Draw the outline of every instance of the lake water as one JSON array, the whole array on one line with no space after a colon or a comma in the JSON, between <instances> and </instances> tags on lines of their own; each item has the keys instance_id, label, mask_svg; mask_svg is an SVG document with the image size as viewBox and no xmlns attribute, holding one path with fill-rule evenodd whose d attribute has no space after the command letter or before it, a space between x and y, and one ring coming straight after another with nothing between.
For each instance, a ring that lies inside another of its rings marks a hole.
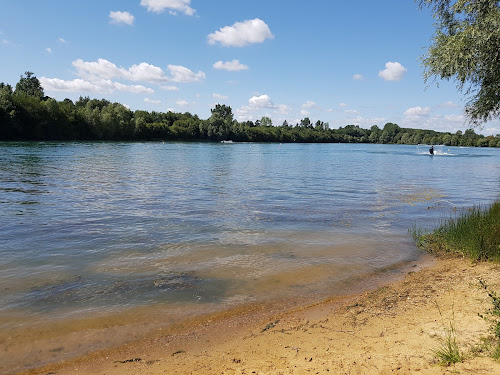
<instances>
[{"instance_id":1,"label":"lake water","mask_svg":"<svg viewBox=\"0 0 500 375\"><path fill-rule=\"evenodd\" d=\"M441 220L470 205L491 203L500 193L500 149L437 146L435 156L429 155L427 146L344 144L257 144L169 143L153 142L149 143L0 143L0 342L2 357L0 372L67 358L123 342L128 336L118 328L147 320L147 329L136 329L137 336L160 325L173 324L183 319L265 301L304 303L352 291L360 282L376 275L385 275L418 259L422 254L410 240L409 227L434 228Z\"/></svg>"}]
</instances>

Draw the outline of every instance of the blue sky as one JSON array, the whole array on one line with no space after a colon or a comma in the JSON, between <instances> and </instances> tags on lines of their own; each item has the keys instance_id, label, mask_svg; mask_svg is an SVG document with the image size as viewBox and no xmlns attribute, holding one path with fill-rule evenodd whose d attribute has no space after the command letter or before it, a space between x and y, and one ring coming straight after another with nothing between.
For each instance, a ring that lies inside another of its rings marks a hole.
<instances>
[{"instance_id":1,"label":"blue sky","mask_svg":"<svg viewBox=\"0 0 500 375\"><path fill-rule=\"evenodd\" d=\"M190 112L206 119L216 103L231 105L237 120L255 120L268 115L276 126L286 120L293 125L304 117L329 122L332 129L354 123L365 128L393 121L401 126L454 132L468 128L463 116L464 98L451 81L425 85L419 59L432 38L434 21L428 10L419 10L414 0L359 1L333 0L124 0L120 1L19 0L0 3L0 81L14 85L25 71L32 71L40 79L47 95L60 99L87 96L119 102L134 110ZM500 133L500 121L492 121L476 132L487 135Z\"/></svg>"}]
</instances>

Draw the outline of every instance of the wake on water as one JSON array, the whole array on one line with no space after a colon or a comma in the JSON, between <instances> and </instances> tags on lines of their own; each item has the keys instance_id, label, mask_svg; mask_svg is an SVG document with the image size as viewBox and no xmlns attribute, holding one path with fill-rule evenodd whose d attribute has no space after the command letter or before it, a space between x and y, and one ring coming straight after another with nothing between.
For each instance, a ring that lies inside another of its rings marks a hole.
<instances>
[{"instance_id":1,"label":"wake on water","mask_svg":"<svg viewBox=\"0 0 500 375\"><path fill-rule=\"evenodd\" d=\"M446 146L435 146L433 154L430 154L429 150L428 149L429 145L418 145L417 148L417 154L419 155L440 156L456 156L457 154L451 152L451 149L446 149ZM425 146L426 148L422 150L421 147L422 147ZM442 148L445 147L445 149Z\"/></svg>"}]
</instances>

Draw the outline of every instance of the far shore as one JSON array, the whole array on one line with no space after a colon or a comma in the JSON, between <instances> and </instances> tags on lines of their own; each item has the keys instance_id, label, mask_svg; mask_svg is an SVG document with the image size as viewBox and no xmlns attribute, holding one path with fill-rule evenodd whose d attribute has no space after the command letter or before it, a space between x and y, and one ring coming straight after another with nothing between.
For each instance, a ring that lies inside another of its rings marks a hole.
<instances>
[{"instance_id":1,"label":"far shore","mask_svg":"<svg viewBox=\"0 0 500 375\"><path fill-rule=\"evenodd\" d=\"M113 349L90 354L83 357L19 373L26 374L219 374L442 374L448 373L477 374L500 373L500 363L477 351L482 338L488 335L488 323L477 315L489 308L487 292L478 287L481 278L494 290L500 290L500 265L491 263L472 263L469 259L444 257L436 259L424 268L409 272L404 278L362 294L334 298L286 312L273 311L272 305L230 316L221 315L183 328L182 333L159 331L144 339ZM463 362L448 367L439 365L433 351L441 346L451 322L455 326L458 345L466 358Z\"/></svg>"}]
</instances>

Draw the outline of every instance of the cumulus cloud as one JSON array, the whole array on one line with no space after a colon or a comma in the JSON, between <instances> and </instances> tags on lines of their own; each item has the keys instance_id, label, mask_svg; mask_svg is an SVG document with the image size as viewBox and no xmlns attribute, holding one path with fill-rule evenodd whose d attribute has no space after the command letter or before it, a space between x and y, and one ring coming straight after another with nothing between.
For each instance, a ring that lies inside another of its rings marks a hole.
<instances>
[{"instance_id":1,"label":"cumulus cloud","mask_svg":"<svg viewBox=\"0 0 500 375\"><path fill-rule=\"evenodd\" d=\"M362 80L364 79L363 75L359 74L354 74L353 77L354 80Z\"/></svg>"},{"instance_id":2,"label":"cumulus cloud","mask_svg":"<svg viewBox=\"0 0 500 375\"><path fill-rule=\"evenodd\" d=\"M271 32L269 27L265 22L258 18L235 23L231 26L226 26L208 35L207 39L209 44L212 45L219 43L223 46L230 47L240 47L263 42L267 39L271 39L275 37Z\"/></svg>"},{"instance_id":3,"label":"cumulus cloud","mask_svg":"<svg viewBox=\"0 0 500 375\"><path fill-rule=\"evenodd\" d=\"M306 101L306 103L302 105L302 108L310 109L314 108L317 108L317 104L313 101Z\"/></svg>"},{"instance_id":4,"label":"cumulus cloud","mask_svg":"<svg viewBox=\"0 0 500 375\"><path fill-rule=\"evenodd\" d=\"M161 104L161 101L159 100L153 100L148 98L144 98L144 102L152 104Z\"/></svg>"},{"instance_id":5,"label":"cumulus cloud","mask_svg":"<svg viewBox=\"0 0 500 375\"><path fill-rule=\"evenodd\" d=\"M309 116L310 114L310 112L306 111L308 110L303 109L302 110L301 109L299 113L301 117L302 116Z\"/></svg>"},{"instance_id":6,"label":"cumulus cloud","mask_svg":"<svg viewBox=\"0 0 500 375\"><path fill-rule=\"evenodd\" d=\"M356 110L346 110L343 112L347 115L357 115L360 113Z\"/></svg>"},{"instance_id":7,"label":"cumulus cloud","mask_svg":"<svg viewBox=\"0 0 500 375\"><path fill-rule=\"evenodd\" d=\"M239 121L254 120L263 116L272 117L271 111L279 115L287 115L291 112L291 108L283 104L275 105L272 100L268 95L265 94L261 95L256 95L250 98L248 102L248 105L237 108L235 112Z\"/></svg>"},{"instance_id":8,"label":"cumulus cloud","mask_svg":"<svg viewBox=\"0 0 500 375\"><path fill-rule=\"evenodd\" d=\"M346 107L347 105L348 104L341 102L343 103L339 103L339 106L342 107Z\"/></svg>"},{"instance_id":9,"label":"cumulus cloud","mask_svg":"<svg viewBox=\"0 0 500 375\"><path fill-rule=\"evenodd\" d=\"M66 44L67 42L64 38L60 37L59 36L58 41L61 43Z\"/></svg>"},{"instance_id":10,"label":"cumulus cloud","mask_svg":"<svg viewBox=\"0 0 500 375\"><path fill-rule=\"evenodd\" d=\"M379 71L379 76L385 80L388 81L398 81L402 79L407 71L407 69L398 62L387 62L385 65L386 69Z\"/></svg>"},{"instance_id":11,"label":"cumulus cloud","mask_svg":"<svg viewBox=\"0 0 500 375\"><path fill-rule=\"evenodd\" d=\"M206 78L205 72L200 71L196 73L185 67L176 65L168 65L171 77L167 76L165 72L159 67L143 62L139 64L133 65L128 69L116 66L114 63L104 59L99 59L95 62L86 62L81 59L73 61L73 66L76 68L78 76L89 79L93 78L110 79L116 78L120 79L124 79L135 82L162 83L170 82L183 83L200 81Z\"/></svg>"},{"instance_id":12,"label":"cumulus cloud","mask_svg":"<svg viewBox=\"0 0 500 375\"><path fill-rule=\"evenodd\" d=\"M172 77L169 81L180 83L195 82L200 81L205 79L206 77L205 73L199 70L198 73L195 73L189 69L182 66L174 65L167 65Z\"/></svg>"},{"instance_id":13,"label":"cumulus cloud","mask_svg":"<svg viewBox=\"0 0 500 375\"><path fill-rule=\"evenodd\" d=\"M215 93L213 93L212 96L214 99L223 100L229 99L228 98L228 96L223 95Z\"/></svg>"},{"instance_id":14,"label":"cumulus cloud","mask_svg":"<svg viewBox=\"0 0 500 375\"><path fill-rule=\"evenodd\" d=\"M110 23L117 24L123 23L131 26L132 25L134 24L135 17L130 13L126 11L125 12L119 11L110 11L109 18L110 16Z\"/></svg>"},{"instance_id":15,"label":"cumulus cloud","mask_svg":"<svg viewBox=\"0 0 500 375\"><path fill-rule=\"evenodd\" d=\"M205 73L201 71L195 73L186 67L175 65L168 65L168 70L170 74L165 73L161 68L144 62L133 65L129 68L118 67L116 64L104 59L99 59L90 63L79 59L72 62L79 78L72 80L64 80L56 78L52 78L42 77L40 80L45 90L49 91L79 92L82 91L97 93L111 93L117 91L121 91L140 94L149 94L154 93L154 90L139 84L132 85L122 83L117 81L121 80L133 82L143 82L151 84L163 84L171 82L178 83L184 83L201 81L206 78ZM178 87L171 85L161 85L162 89L171 91L178 90Z\"/></svg>"},{"instance_id":16,"label":"cumulus cloud","mask_svg":"<svg viewBox=\"0 0 500 375\"><path fill-rule=\"evenodd\" d=\"M219 61L213 64L214 68L219 70L236 71L247 70L249 66L240 63L239 60L233 59L235 60L225 62Z\"/></svg>"},{"instance_id":17,"label":"cumulus cloud","mask_svg":"<svg viewBox=\"0 0 500 375\"><path fill-rule=\"evenodd\" d=\"M465 117L462 115L445 115L444 117L446 121L452 122L455 123L464 123L465 121Z\"/></svg>"},{"instance_id":18,"label":"cumulus cloud","mask_svg":"<svg viewBox=\"0 0 500 375\"><path fill-rule=\"evenodd\" d=\"M180 89L177 86L169 85L165 86L161 86L162 89L169 91L177 91Z\"/></svg>"},{"instance_id":19,"label":"cumulus cloud","mask_svg":"<svg viewBox=\"0 0 500 375\"><path fill-rule=\"evenodd\" d=\"M280 105L276 105L275 108L276 112L280 114L285 115L289 114L291 112L291 108L283 104L278 104Z\"/></svg>"},{"instance_id":20,"label":"cumulus cloud","mask_svg":"<svg viewBox=\"0 0 500 375\"><path fill-rule=\"evenodd\" d=\"M161 13L167 9L170 11L170 14L176 14L177 11L190 16L194 15L197 11L190 7L191 0L141 0L140 5L146 7L148 11L157 13Z\"/></svg>"},{"instance_id":21,"label":"cumulus cloud","mask_svg":"<svg viewBox=\"0 0 500 375\"><path fill-rule=\"evenodd\" d=\"M77 75L84 77L97 77L106 79L119 78L131 81L160 82L165 82L169 80L162 69L144 62L137 65L133 65L128 69L118 67L113 63L104 59L99 59L94 62L86 62L81 59L77 59L71 64L77 69Z\"/></svg>"},{"instance_id":22,"label":"cumulus cloud","mask_svg":"<svg viewBox=\"0 0 500 375\"><path fill-rule=\"evenodd\" d=\"M418 106L416 107L408 108L404 113L405 116L408 117L420 117L427 116L429 113L431 109L432 108L426 107L422 107Z\"/></svg>"},{"instance_id":23,"label":"cumulus cloud","mask_svg":"<svg viewBox=\"0 0 500 375\"><path fill-rule=\"evenodd\" d=\"M52 53L52 49L50 47L45 49L48 53Z\"/></svg>"},{"instance_id":24,"label":"cumulus cloud","mask_svg":"<svg viewBox=\"0 0 500 375\"><path fill-rule=\"evenodd\" d=\"M448 101L443 103L442 102L441 107L446 108L455 108L459 107L459 105L455 103L452 102L452 101Z\"/></svg>"},{"instance_id":25,"label":"cumulus cloud","mask_svg":"<svg viewBox=\"0 0 500 375\"><path fill-rule=\"evenodd\" d=\"M82 92L80 91L98 93L111 93L117 91L121 91L140 94L149 93L154 93L153 89L140 85L127 85L112 81L108 79L104 79L92 81L81 79L67 80L63 80L56 78L50 78L42 77L39 79L42 86L46 91L75 92Z\"/></svg>"},{"instance_id":26,"label":"cumulus cloud","mask_svg":"<svg viewBox=\"0 0 500 375\"><path fill-rule=\"evenodd\" d=\"M189 103L185 100L177 100L176 103L178 106L183 107L188 107L189 105Z\"/></svg>"},{"instance_id":27,"label":"cumulus cloud","mask_svg":"<svg viewBox=\"0 0 500 375\"><path fill-rule=\"evenodd\" d=\"M261 95L259 96L253 96L253 97L249 99L249 104L251 107L258 108L274 108L274 105L271 99L268 95Z\"/></svg>"}]
</instances>

